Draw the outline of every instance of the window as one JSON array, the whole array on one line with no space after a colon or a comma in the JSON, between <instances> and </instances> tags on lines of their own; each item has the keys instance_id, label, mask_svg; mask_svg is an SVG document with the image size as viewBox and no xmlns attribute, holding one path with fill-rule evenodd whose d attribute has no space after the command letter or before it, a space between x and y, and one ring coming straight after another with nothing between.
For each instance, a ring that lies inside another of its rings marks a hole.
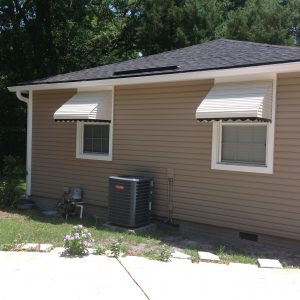
<instances>
[{"instance_id":1,"label":"window","mask_svg":"<svg viewBox=\"0 0 300 300\"><path fill-rule=\"evenodd\" d=\"M104 154L108 154L109 152L109 125L96 125L84 124L84 134L83 153L91 153Z\"/></svg>"},{"instance_id":2,"label":"window","mask_svg":"<svg viewBox=\"0 0 300 300\"><path fill-rule=\"evenodd\" d=\"M221 159L221 163L251 164L264 165L266 164L266 137L267 127L266 125L258 126L253 126L249 125L243 126L239 125L227 126L222 125Z\"/></svg>"},{"instance_id":3,"label":"window","mask_svg":"<svg viewBox=\"0 0 300 300\"><path fill-rule=\"evenodd\" d=\"M111 125L109 124L85 122L77 122L77 146L76 157L79 158L91 159L102 160L112 160L111 147Z\"/></svg>"},{"instance_id":4,"label":"window","mask_svg":"<svg viewBox=\"0 0 300 300\"><path fill-rule=\"evenodd\" d=\"M212 169L239 171L263 173L273 173L273 158L271 154L272 148L272 133L269 123L262 123L246 122L242 123L232 122L214 122L213 127L212 160Z\"/></svg>"}]
</instances>

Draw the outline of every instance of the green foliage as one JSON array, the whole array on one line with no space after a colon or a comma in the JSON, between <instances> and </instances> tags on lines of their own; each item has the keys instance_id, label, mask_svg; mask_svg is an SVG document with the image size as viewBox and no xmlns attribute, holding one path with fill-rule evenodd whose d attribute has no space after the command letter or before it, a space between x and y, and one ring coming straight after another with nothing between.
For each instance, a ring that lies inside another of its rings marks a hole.
<instances>
[{"instance_id":1,"label":"green foliage","mask_svg":"<svg viewBox=\"0 0 300 300\"><path fill-rule=\"evenodd\" d=\"M172 253L171 247L166 245L163 245L160 250L160 251L159 255L158 260L165 262L169 262L171 257Z\"/></svg>"},{"instance_id":2,"label":"green foliage","mask_svg":"<svg viewBox=\"0 0 300 300\"><path fill-rule=\"evenodd\" d=\"M285 45L295 45L298 39L299 31L299 24L300 20L299 15L300 2L292 0L291 1L273 0L247 0L245 5L229 12L227 19L222 25L218 27L218 31L217 36L230 38L234 39Z\"/></svg>"},{"instance_id":3,"label":"green foliage","mask_svg":"<svg viewBox=\"0 0 300 300\"><path fill-rule=\"evenodd\" d=\"M112 254L113 257L118 258L120 256L121 250L121 241L119 240L117 241L112 242L112 244L110 246L110 250Z\"/></svg>"},{"instance_id":4,"label":"green foliage","mask_svg":"<svg viewBox=\"0 0 300 300\"><path fill-rule=\"evenodd\" d=\"M106 248L104 246L97 244L99 245L96 245L94 249L94 253L92 254L99 255L104 255L106 251Z\"/></svg>"},{"instance_id":5,"label":"green foliage","mask_svg":"<svg viewBox=\"0 0 300 300\"><path fill-rule=\"evenodd\" d=\"M22 191L19 187L21 180L23 180L26 174L26 171L23 165L19 164L17 158L10 156L6 156L3 160L3 169L1 173L0 188L0 206L3 207L16 208L21 195Z\"/></svg>"},{"instance_id":6,"label":"green foliage","mask_svg":"<svg viewBox=\"0 0 300 300\"><path fill-rule=\"evenodd\" d=\"M220 256L224 255L224 254L226 250L226 246L225 245L221 245L217 247L217 255Z\"/></svg>"},{"instance_id":7,"label":"green foliage","mask_svg":"<svg viewBox=\"0 0 300 300\"><path fill-rule=\"evenodd\" d=\"M286 45L300 45L300 0L146 0L78 0L74 1L58 0L40 0L22 1L0 0L0 157L9 154L21 156L25 162L26 120L26 105L17 100L15 96L7 91L7 86L20 82L53 75L125 60L138 57L138 54L147 55L200 43L222 37L259 42L263 42Z\"/></svg>"},{"instance_id":8,"label":"green foliage","mask_svg":"<svg viewBox=\"0 0 300 300\"><path fill-rule=\"evenodd\" d=\"M5 244L0 245L0 251L10 251L14 249L16 247L14 246L16 245L7 243Z\"/></svg>"},{"instance_id":9,"label":"green foliage","mask_svg":"<svg viewBox=\"0 0 300 300\"><path fill-rule=\"evenodd\" d=\"M75 226L74 226L70 234L67 234L64 239L64 246L66 250L66 254L70 255L71 256L80 256L89 254L88 250L92 245L93 240L89 231L81 225L77 225Z\"/></svg>"}]
</instances>

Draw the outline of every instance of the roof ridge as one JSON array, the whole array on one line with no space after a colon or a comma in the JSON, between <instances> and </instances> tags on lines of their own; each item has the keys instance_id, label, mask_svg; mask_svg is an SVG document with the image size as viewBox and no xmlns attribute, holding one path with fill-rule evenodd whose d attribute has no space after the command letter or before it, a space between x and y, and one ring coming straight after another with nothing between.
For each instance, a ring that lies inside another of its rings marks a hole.
<instances>
[{"instance_id":1,"label":"roof ridge","mask_svg":"<svg viewBox=\"0 0 300 300\"><path fill-rule=\"evenodd\" d=\"M244 40L238 40L223 38L217 40L215 41L222 40L228 41L236 43L241 43L246 44L244 43L255 45L270 47L287 48L289 49L294 48L298 48L300 49L297 45L289 45L291 46L286 45L268 44L269 43L256 42Z\"/></svg>"}]
</instances>

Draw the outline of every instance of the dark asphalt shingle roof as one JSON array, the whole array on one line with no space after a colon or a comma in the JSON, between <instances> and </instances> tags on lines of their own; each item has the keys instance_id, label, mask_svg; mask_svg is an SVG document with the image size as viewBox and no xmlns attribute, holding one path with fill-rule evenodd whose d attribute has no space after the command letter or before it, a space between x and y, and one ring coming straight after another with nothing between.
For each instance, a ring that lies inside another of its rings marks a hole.
<instances>
[{"instance_id":1,"label":"dark asphalt shingle roof","mask_svg":"<svg viewBox=\"0 0 300 300\"><path fill-rule=\"evenodd\" d=\"M140 76L147 76L163 74L211 70L232 68L261 65L273 64L300 61L300 47L293 47L263 44L262 43L246 42L224 39L220 39L214 41L165 52L122 62L83 70L54 76L29 82L19 84L19 85L82 81L110 79ZM133 70L147 68L161 68L161 70L153 70L149 72L123 74L114 75L114 72ZM170 66L179 66L179 68L171 70L166 70L160 67L167 67Z\"/></svg>"}]
</instances>

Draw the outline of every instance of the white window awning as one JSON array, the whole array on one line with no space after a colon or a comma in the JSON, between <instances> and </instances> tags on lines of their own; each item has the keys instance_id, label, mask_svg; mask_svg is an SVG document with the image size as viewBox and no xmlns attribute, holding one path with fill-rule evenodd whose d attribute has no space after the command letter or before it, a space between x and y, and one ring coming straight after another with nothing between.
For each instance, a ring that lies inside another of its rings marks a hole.
<instances>
[{"instance_id":1,"label":"white window awning","mask_svg":"<svg viewBox=\"0 0 300 300\"><path fill-rule=\"evenodd\" d=\"M111 122L112 108L112 91L99 91L97 92L79 92L72 97L65 103L55 112L53 117L55 121L90 121L107 122Z\"/></svg>"},{"instance_id":2,"label":"white window awning","mask_svg":"<svg viewBox=\"0 0 300 300\"><path fill-rule=\"evenodd\" d=\"M239 120L271 121L272 113L272 81L254 81L250 82L228 83L216 83L196 110L196 118L200 121L207 121L230 120L232 121Z\"/></svg>"}]
</instances>

